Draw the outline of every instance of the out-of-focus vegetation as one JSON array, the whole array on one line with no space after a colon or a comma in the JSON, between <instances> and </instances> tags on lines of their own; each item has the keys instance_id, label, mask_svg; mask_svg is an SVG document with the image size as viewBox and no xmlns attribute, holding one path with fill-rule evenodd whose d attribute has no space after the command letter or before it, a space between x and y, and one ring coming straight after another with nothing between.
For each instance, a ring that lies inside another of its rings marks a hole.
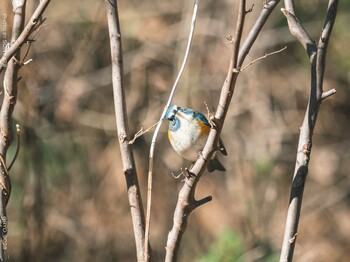
<instances>
[{"instance_id":1,"label":"out-of-focus vegetation","mask_svg":"<svg viewBox=\"0 0 350 262\"><path fill-rule=\"evenodd\" d=\"M125 184L117 144L114 114L108 34L103 1L72 1L62 0L52 2L46 14L47 21L38 34L28 56L34 60L21 69L18 102L13 116L22 129L21 152L11 173L13 189L8 208L9 224L8 249L11 261L136 261L135 248ZM279 5L271 17L246 62L287 45L287 50L255 64L241 74L222 135L229 156L222 159L228 172L203 175L198 187L197 198L213 194L213 201L196 210L191 216L181 247L180 261L276 261L281 245L295 159L297 140L309 93L309 71L304 50L289 33ZM314 137L314 145L306 187L294 261L347 261L350 243L349 177L350 117L350 54L348 46L350 39L350 3L342 0L329 48L324 89L337 88L337 94L326 100L322 105ZM157 122L182 58L189 28L192 6L188 1L134 1L118 1L123 37L125 81L130 128L132 133ZM233 33L237 9L235 1L201 1L193 45L189 61L174 101L178 104L206 112L204 101L214 110L228 65L230 47L224 37ZM156 150L153 201L151 242L155 253L155 261L163 261L167 234L170 229L178 191L182 184L181 180L175 180L170 174L189 164L175 154L167 140L164 127ZM300 4L301 18L315 38L320 34L326 9L326 1L310 1ZM139 178L145 204L148 155L151 134L145 134L134 143ZM1 1L0 11L7 16L9 40L12 17L11 1ZM263 1L256 1L254 9L247 17L246 34L258 14ZM35 8L29 0L27 15Z\"/></svg>"}]
</instances>

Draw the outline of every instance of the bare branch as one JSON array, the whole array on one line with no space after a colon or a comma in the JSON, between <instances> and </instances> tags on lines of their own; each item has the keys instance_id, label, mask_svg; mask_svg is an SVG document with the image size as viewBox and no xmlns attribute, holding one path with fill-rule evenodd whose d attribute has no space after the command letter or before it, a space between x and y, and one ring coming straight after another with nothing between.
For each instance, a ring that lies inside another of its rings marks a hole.
<instances>
[{"instance_id":1,"label":"bare branch","mask_svg":"<svg viewBox=\"0 0 350 262\"><path fill-rule=\"evenodd\" d=\"M243 29L246 12L246 1L240 0L235 36L229 39L232 44L232 53L228 70L227 76L222 88L219 103L215 115L212 119L216 127L211 129L207 142L202 152L202 157L199 157L195 163L188 172L192 175L185 178L185 182L180 192L174 215L173 227L169 233L166 248L166 256L165 261L176 261L179 248L182 237L186 229L187 224L187 220L190 214L194 209L202 204L206 203L212 198L208 197L203 199L203 201L196 201L194 197L196 186L204 170L216 147L229 105L234 91L237 78L240 71L239 68L250 50L267 19L279 1L270 1L265 5L242 47L240 53L239 50Z\"/></svg>"},{"instance_id":2,"label":"bare branch","mask_svg":"<svg viewBox=\"0 0 350 262\"><path fill-rule=\"evenodd\" d=\"M253 60L240 70L242 72L246 69L253 64L258 61L266 58L272 55L277 54L287 49L287 46L285 46L285 47L281 49L270 53L266 53L265 55Z\"/></svg>"},{"instance_id":3,"label":"bare branch","mask_svg":"<svg viewBox=\"0 0 350 262\"><path fill-rule=\"evenodd\" d=\"M318 42L317 48L316 71L316 80L317 85L316 90L316 97L320 100L323 93L323 81L326 63L326 59L327 49L331 33L334 25L337 12L338 0L330 0L329 3L326 17L324 25Z\"/></svg>"},{"instance_id":4,"label":"bare branch","mask_svg":"<svg viewBox=\"0 0 350 262\"><path fill-rule=\"evenodd\" d=\"M281 0L270 0L265 3L262 10L261 10L260 14L255 23L249 32L247 37L243 43L240 49L239 57L238 62L238 67L241 67L253 44L257 38L261 31L263 26L276 6L277 6L280 1Z\"/></svg>"},{"instance_id":5,"label":"bare branch","mask_svg":"<svg viewBox=\"0 0 350 262\"><path fill-rule=\"evenodd\" d=\"M123 65L121 39L121 33L120 29L117 2L116 0L105 0L109 32L112 66L112 77L114 100L115 112L119 144L123 166L123 171L126 179L128 195L134 232L136 247L138 261L144 261L145 255L144 245L145 225L144 213L140 191L132 148L128 141L129 135L129 131L127 119L126 99L125 98L123 78Z\"/></svg>"},{"instance_id":6,"label":"bare branch","mask_svg":"<svg viewBox=\"0 0 350 262\"><path fill-rule=\"evenodd\" d=\"M20 47L13 50L13 54L6 59L7 67L5 72L3 86L4 84L4 96L0 114L0 158L1 162L0 173L0 179L1 183L0 192L1 197L0 206L0 220L1 224L0 235L1 236L0 243L0 261L4 261L8 258L6 257L7 243L7 229L8 221L6 212L6 208L11 194L11 182L8 169L6 165L6 157L7 151L12 142L12 115L17 99L17 85L18 73L20 65L16 62L20 60ZM11 43L14 43L20 37L24 27L26 2L25 0L12 1L14 14L13 21L13 27L11 39ZM0 66L4 65L2 60L13 46L13 44L5 53L0 62ZM0 72L4 68L0 67Z\"/></svg>"},{"instance_id":7,"label":"bare branch","mask_svg":"<svg viewBox=\"0 0 350 262\"><path fill-rule=\"evenodd\" d=\"M2 72L5 67L6 67L8 62L22 46L28 39L32 32L34 32L42 22L42 18L41 20L42 15L51 1L52 0L42 0L39 4L32 16L23 30L20 34L3 55L0 60L0 73Z\"/></svg>"},{"instance_id":8,"label":"bare branch","mask_svg":"<svg viewBox=\"0 0 350 262\"><path fill-rule=\"evenodd\" d=\"M166 112L170 105L177 87L177 85L181 77L188 59L189 54L192 42L196 21L198 8L198 4L199 0L195 0L194 3L193 13L191 23L190 31L186 49L183 61L176 79L174 83L166 105L163 111L157 126L153 135L150 149L149 160L148 184L147 197L147 205L146 222L145 245L146 247L148 244L148 242L150 231L151 209L152 193L153 167L153 163L155 146L156 141L160 128L165 116ZM145 261L149 258L146 256ZM147 253L147 247L146 250Z\"/></svg>"},{"instance_id":9,"label":"bare branch","mask_svg":"<svg viewBox=\"0 0 350 262\"><path fill-rule=\"evenodd\" d=\"M253 11L254 5L253 3L252 5L247 11L246 9L246 14L247 14Z\"/></svg>"},{"instance_id":10,"label":"bare branch","mask_svg":"<svg viewBox=\"0 0 350 262\"><path fill-rule=\"evenodd\" d=\"M159 121L153 124L148 128L145 131L142 126L141 129L135 134L133 139L129 141L129 144L133 144L136 140L138 138L144 134L148 132L155 126L159 123Z\"/></svg>"},{"instance_id":11,"label":"bare branch","mask_svg":"<svg viewBox=\"0 0 350 262\"><path fill-rule=\"evenodd\" d=\"M331 96L336 93L336 89L333 89L326 91L322 93L321 98L323 100Z\"/></svg>"},{"instance_id":12,"label":"bare branch","mask_svg":"<svg viewBox=\"0 0 350 262\"><path fill-rule=\"evenodd\" d=\"M290 31L302 44L306 50L310 60L311 73L310 77L311 81L310 86L310 96L303 122L300 131L297 156L291 189L290 199L287 216L284 236L280 258L280 262L292 261L298 233L298 227L305 183L308 172L308 167L312 146L312 137L320 105L323 99L335 93L335 89L323 93L323 82L325 67L325 59L327 47L337 12L338 0L329 0L328 9L324 27L317 47L295 16L294 7L294 2L291 0L285 0L285 4L291 12L281 9L287 18Z\"/></svg>"},{"instance_id":13,"label":"bare branch","mask_svg":"<svg viewBox=\"0 0 350 262\"><path fill-rule=\"evenodd\" d=\"M316 53L316 45L314 41L311 38L294 14L286 9L282 8L281 10L284 15L286 16L289 28L291 34L297 38L307 52L308 56L310 57Z\"/></svg>"}]
</instances>

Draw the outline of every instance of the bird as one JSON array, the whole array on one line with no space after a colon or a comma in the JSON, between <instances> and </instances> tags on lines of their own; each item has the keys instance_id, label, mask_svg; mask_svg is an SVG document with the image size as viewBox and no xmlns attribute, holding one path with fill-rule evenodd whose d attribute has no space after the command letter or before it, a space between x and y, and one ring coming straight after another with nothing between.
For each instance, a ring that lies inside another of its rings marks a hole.
<instances>
[{"instance_id":1,"label":"bird","mask_svg":"<svg viewBox=\"0 0 350 262\"><path fill-rule=\"evenodd\" d=\"M203 150L209 134L211 126L206 117L201 113L192 109L180 107L174 104L169 106L164 117L169 121L168 138L174 150L183 158L194 162L198 157L198 154ZM216 170L222 171L226 171L225 167L218 160L215 152L212 158L209 162L207 168L210 173ZM218 150L224 155L227 155L226 149L223 145L221 138L219 140Z\"/></svg>"}]
</instances>

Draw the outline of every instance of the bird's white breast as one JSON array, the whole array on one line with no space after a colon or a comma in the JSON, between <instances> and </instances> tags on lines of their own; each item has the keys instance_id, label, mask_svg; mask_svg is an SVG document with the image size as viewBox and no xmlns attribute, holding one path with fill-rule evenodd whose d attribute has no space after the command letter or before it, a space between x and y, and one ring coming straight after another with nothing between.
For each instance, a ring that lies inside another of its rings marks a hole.
<instances>
[{"instance_id":1,"label":"bird's white breast","mask_svg":"<svg viewBox=\"0 0 350 262\"><path fill-rule=\"evenodd\" d=\"M192 161L196 160L198 156L198 152L203 149L206 142L208 136L206 135L200 137L200 128L198 120L194 119L190 120L185 118L181 118L181 122L180 127L175 131L170 131L171 140L170 141L175 151L184 158Z\"/></svg>"}]
</instances>

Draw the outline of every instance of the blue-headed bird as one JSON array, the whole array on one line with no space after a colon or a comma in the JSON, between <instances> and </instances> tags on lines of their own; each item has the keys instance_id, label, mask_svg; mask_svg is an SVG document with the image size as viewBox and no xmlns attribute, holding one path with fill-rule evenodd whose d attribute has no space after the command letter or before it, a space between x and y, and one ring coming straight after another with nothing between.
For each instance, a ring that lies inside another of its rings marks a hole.
<instances>
[{"instance_id":1,"label":"blue-headed bird","mask_svg":"<svg viewBox=\"0 0 350 262\"><path fill-rule=\"evenodd\" d=\"M192 109L180 107L176 105L171 105L166 112L165 118L169 121L168 138L174 150L182 157L193 162L197 159L199 153L203 150L209 134L211 126L206 117L202 114ZM212 158L209 162L207 168L210 173L216 170L222 171L226 171L225 167L218 160L215 152ZM227 155L226 149L223 145L221 138L219 141L218 149L223 155Z\"/></svg>"}]
</instances>

